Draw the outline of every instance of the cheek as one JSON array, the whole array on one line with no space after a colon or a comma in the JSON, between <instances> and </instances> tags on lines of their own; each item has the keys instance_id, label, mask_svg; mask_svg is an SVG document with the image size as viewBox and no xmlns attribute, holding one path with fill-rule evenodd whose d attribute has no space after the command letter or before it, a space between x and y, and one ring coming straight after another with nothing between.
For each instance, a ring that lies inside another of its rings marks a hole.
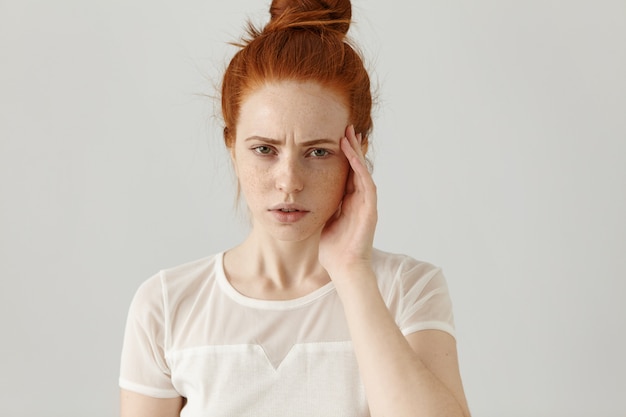
<instances>
[{"instance_id":1,"label":"cheek","mask_svg":"<svg viewBox=\"0 0 626 417\"><path fill-rule=\"evenodd\" d=\"M267 187L267 180L269 177L269 173L265 170L260 169L250 164L239 164L236 169L238 182L240 187L243 192L245 198L249 201L254 199L256 195L265 191Z\"/></svg>"},{"instance_id":2,"label":"cheek","mask_svg":"<svg viewBox=\"0 0 626 417\"><path fill-rule=\"evenodd\" d=\"M341 201L344 195L345 191L346 182L348 174L348 167L347 164L336 167L338 168L321 172L317 176L318 179L319 177L317 193L323 195L325 199L337 204Z\"/></svg>"}]
</instances>

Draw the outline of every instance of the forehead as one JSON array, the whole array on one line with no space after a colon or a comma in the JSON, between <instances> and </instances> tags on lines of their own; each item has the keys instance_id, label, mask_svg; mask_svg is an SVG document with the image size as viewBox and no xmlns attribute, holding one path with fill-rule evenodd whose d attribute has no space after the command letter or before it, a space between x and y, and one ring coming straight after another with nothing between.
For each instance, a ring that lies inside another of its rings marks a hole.
<instances>
[{"instance_id":1,"label":"forehead","mask_svg":"<svg viewBox=\"0 0 626 417\"><path fill-rule=\"evenodd\" d=\"M309 82L283 81L265 84L255 89L244 98L241 107L237 128L237 137L255 135L278 139L292 136L310 138L342 137L349 120L349 114L348 109L343 100L332 90L317 83Z\"/></svg>"}]
</instances>

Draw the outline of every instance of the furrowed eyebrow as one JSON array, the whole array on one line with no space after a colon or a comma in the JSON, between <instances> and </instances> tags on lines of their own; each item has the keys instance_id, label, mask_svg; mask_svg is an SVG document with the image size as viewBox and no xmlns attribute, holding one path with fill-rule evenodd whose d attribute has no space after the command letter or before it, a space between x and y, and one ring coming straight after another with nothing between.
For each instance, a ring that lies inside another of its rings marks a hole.
<instances>
[{"instance_id":1,"label":"furrowed eyebrow","mask_svg":"<svg viewBox=\"0 0 626 417\"><path fill-rule=\"evenodd\" d=\"M306 141L308 142L303 142L302 145L306 146L327 145L338 145L339 141L338 140L326 139L314 139L316 140Z\"/></svg>"},{"instance_id":2,"label":"furrowed eyebrow","mask_svg":"<svg viewBox=\"0 0 626 417\"><path fill-rule=\"evenodd\" d=\"M316 139L304 142L299 145L305 146L328 145L338 145L339 141L331 139ZM258 136L252 136L243 140L246 142L254 140L258 140L270 144L275 145L279 145L283 143L283 141L275 139Z\"/></svg>"},{"instance_id":3,"label":"furrowed eyebrow","mask_svg":"<svg viewBox=\"0 0 626 417\"><path fill-rule=\"evenodd\" d=\"M259 136L252 136L247 138L243 141L246 142L256 140L269 143L270 144L280 144L281 142L280 140L272 139Z\"/></svg>"}]
</instances>

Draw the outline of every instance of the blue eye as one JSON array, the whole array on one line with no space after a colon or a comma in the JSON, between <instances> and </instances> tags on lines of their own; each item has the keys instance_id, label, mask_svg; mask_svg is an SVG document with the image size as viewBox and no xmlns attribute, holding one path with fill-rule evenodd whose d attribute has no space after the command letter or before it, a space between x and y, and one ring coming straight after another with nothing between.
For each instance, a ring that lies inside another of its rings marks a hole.
<instances>
[{"instance_id":1,"label":"blue eye","mask_svg":"<svg viewBox=\"0 0 626 417\"><path fill-rule=\"evenodd\" d=\"M329 155L329 151L325 149L319 148L311 151L310 154L315 157L324 157Z\"/></svg>"}]
</instances>

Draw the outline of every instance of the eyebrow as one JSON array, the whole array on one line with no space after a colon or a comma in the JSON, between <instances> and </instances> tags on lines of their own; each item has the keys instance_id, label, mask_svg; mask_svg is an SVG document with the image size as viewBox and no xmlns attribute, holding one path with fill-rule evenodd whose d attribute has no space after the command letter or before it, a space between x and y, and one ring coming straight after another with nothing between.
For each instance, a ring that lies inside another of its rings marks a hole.
<instances>
[{"instance_id":1,"label":"eyebrow","mask_svg":"<svg viewBox=\"0 0 626 417\"><path fill-rule=\"evenodd\" d=\"M315 139L307 141L300 143L304 146L327 145L337 145L340 143L336 140L325 138ZM245 142L254 140L258 140L264 142L274 145L279 145L283 143L283 141L275 139L258 136L252 136L245 139Z\"/></svg>"}]
</instances>

